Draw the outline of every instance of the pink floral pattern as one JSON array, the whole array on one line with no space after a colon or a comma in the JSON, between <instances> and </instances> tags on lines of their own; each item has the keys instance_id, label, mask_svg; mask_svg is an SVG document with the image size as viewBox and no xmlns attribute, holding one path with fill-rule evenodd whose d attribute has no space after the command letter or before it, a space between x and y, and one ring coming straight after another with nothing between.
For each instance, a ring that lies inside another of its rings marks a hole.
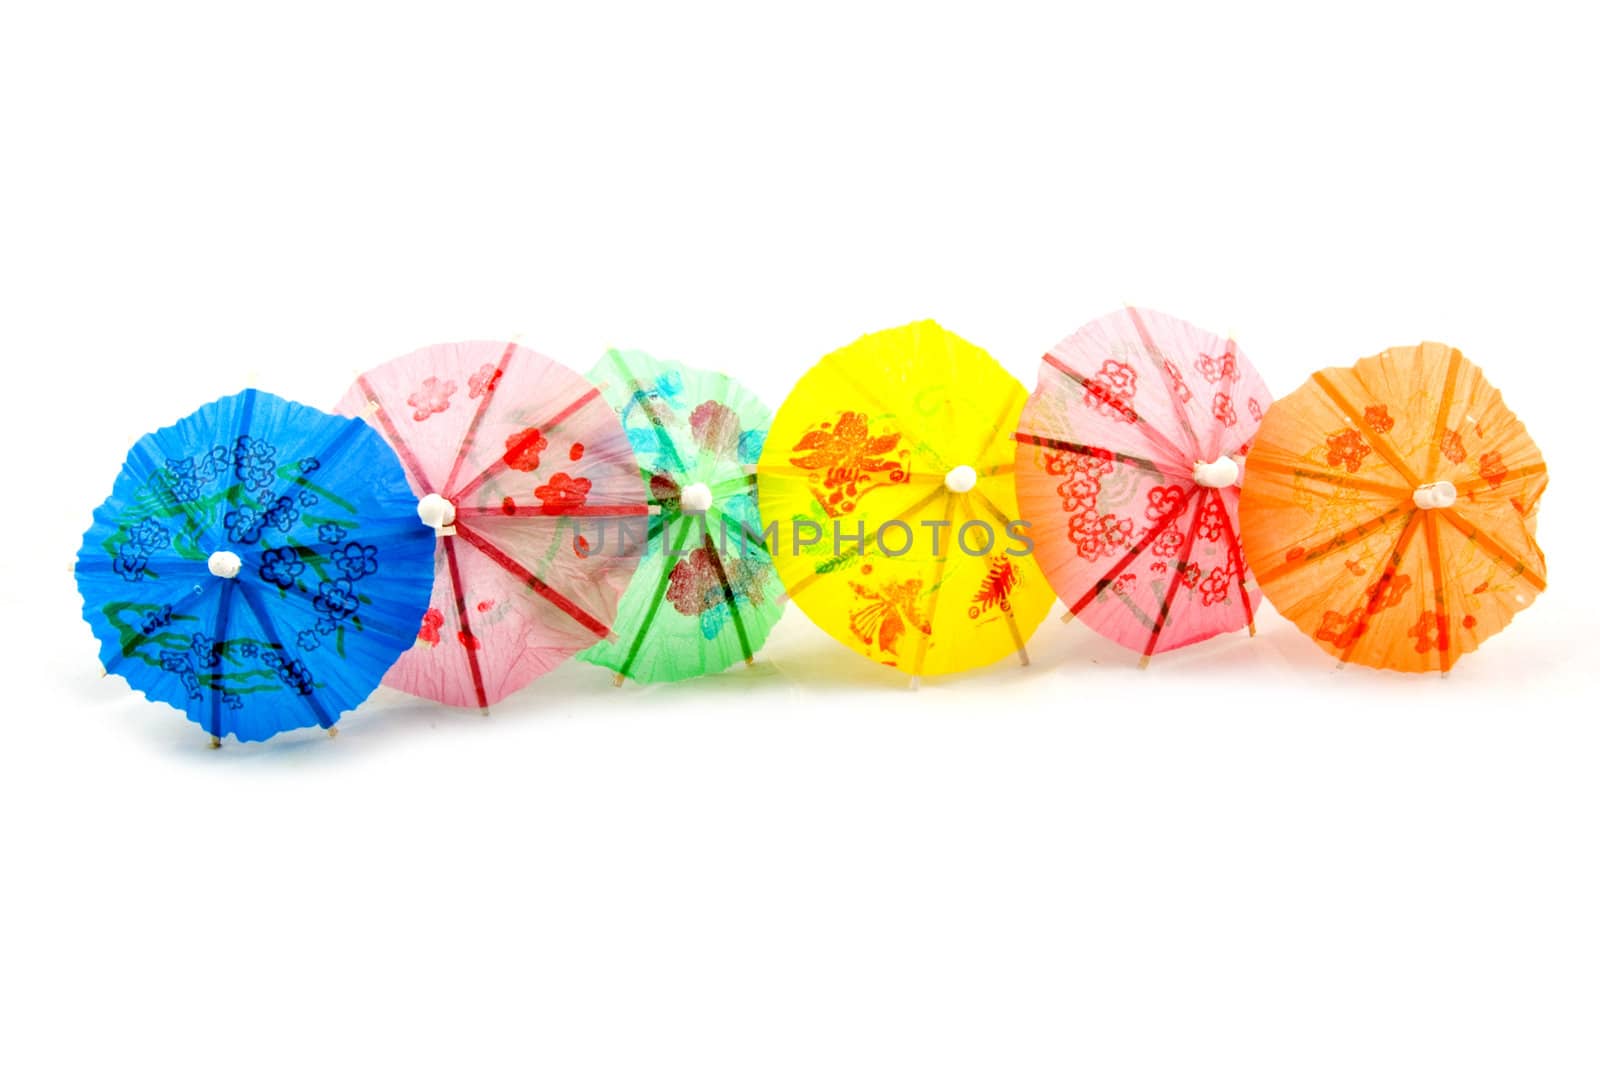
<instances>
[{"instance_id":1,"label":"pink floral pattern","mask_svg":"<svg viewBox=\"0 0 1600 1067\"><path fill-rule=\"evenodd\" d=\"M504 373L491 363L485 363L468 379L469 393L469 398L476 399L494 391Z\"/></svg>"},{"instance_id":2,"label":"pink floral pattern","mask_svg":"<svg viewBox=\"0 0 1600 1067\"><path fill-rule=\"evenodd\" d=\"M540 501L547 512L558 513L568 511L583 506L592 486L591 480L587 478L574 478L564 472L558 472L552 476L548 483L535 489L534 494Z\"/></svg>"},{"instance_id":3,"label":"pink floral pattern","mask_svg":"<svg viewBox=\"0 0 1600 1067\"><path fill-rule=\"evenodd\" d=\"M408 404L414 408L413 419L418 422L424 421L434 414L448 410L451 396L456 390L457 386L454 381L430 376L422 380L417 390L409 395L407 399Z\"/></svg>"},{"instance_id":4,"label":"pink floral pattern","mask_svg":"<svg viewBox=\"0 0 1600 1067\"><path fill-rule=\"evenodd\" d=\"M1229 351L1215 357L1205 354L1200 355L1195 362L1195 368L1208 383L1214 385L1224 381L1237 382L1240 378L1235 355Z\"/></svg>"},{"instance_id":5,"label":"pink floral pattern","mask_svg":"<svg viewBox=\"0 0 1600 1067\"><path fill-rule=\"evenodd\" d=\"M1237 424L1237 417L1231 397L1224 393L1219 392L1213 397L1212 411L1214 416L1223 426L1231 427Z\"/></svg>"},{"instance_id":6,"label":"pink floral pattern","mask_svg":"<svg viewBox=\"0 0 1600 1067\"><path fill-rule=\"evenodd\" d=\"M1131 518L1120 518L1114 514L1101 515L1093 511L1086 511L1073 516L1068 525L1068 536L1074 545L1079 556L1087 560L1096 560L1110 555L1130 544L1135 524Z\"/></svg>"},{"instance_id":7,"label":"pink floral pattern","mask_svg":"<svg viewBox=\"0 0 1600 1067\"><path fill-rule=\"evenodd\" d=\"M1085 399L1091 409L1102 414L1109 414L1131 424L1138 420L1130 402L1137 393L1137 372L1126 363L1107 359L1093 378L1085 384Z\"/></svg>"}]
</instances>

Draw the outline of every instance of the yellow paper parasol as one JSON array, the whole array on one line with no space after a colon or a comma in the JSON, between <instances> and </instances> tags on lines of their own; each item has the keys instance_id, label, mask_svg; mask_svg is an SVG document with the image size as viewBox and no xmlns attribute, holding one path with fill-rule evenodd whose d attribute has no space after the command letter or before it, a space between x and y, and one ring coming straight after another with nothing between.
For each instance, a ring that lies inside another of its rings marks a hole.
<instances>
[{"instance_id":1,"label":"yellow paper parasol","mask_svg":"<svg viewBox=\"0 0 1600 1067\"><path fill-rule=\"evenodd\" d=\"M971 670L1015 653L1026 664L1025 641L1054 603L1054 594L1033 560L1025 526L1017 520L1012 431L1028 393L985 352L930 321L872 334L825 357L800 380L774 419L758 469L760 507L773 559L791 598L826 632L863 655L916 676Z\"/></svg>"}]
</instances>

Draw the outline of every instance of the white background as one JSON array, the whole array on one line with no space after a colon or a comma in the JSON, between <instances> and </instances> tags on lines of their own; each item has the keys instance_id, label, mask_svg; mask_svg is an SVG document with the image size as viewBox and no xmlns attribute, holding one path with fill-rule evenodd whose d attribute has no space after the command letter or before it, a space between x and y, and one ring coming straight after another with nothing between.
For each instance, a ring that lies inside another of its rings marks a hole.
<instances>
[{"instance_id":1,"label":"white background","mask_svg":"<svg viewBox=\"0 0 1600 1067\"><path fill-rule=\"evenodd\" d=\"M511 9L38 3L0 16L0 356L3 360L4 544L0 1057L9 1062L191 1062L1592 1064L1600 1058L1600 750L1592 702L1596 238L1594 27L1574 21L1579 5L1369 5L975 6L576 4ZM359 369L435 341L512 335L583 370L613 343L736 372L776 404L811 361L864 333L929 315L987 348L1029 387L1050 343L1128 300L1233 333L1280 396L1317 369L1424 339L1448 340L1486 368L1541 444L1554 475L1540 521L1553 590L1446 680L1343 671L1269 610L1258 638L1226 637L1135 671L1133 654L1051 618L1033 641L1034 667L1003 666L908 693L902 676L856 659L791 610L755 669L669 688L613 690L604 671L570 663L484 717L380 694L341 730L209 752L202 731L101 675L69 571L81 535L132 439L246 383L327 407Z\"/></svg>"}]
</instances>

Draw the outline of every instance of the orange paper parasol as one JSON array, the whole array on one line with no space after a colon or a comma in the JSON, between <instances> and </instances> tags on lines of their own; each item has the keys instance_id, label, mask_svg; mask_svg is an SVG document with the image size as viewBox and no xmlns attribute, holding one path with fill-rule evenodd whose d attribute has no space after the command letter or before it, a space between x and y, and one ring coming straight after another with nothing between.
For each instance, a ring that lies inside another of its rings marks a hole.
<instances>
[{"instance_id":1,"label":"orange paper parasol","mask_svg":"<svg viewBox=\"0 0 1600 1067\"><path fill-rule=\"evenodd\" d=\"M1506 626L1546 586L1545 560L1534 539L1536 506L1547 482L1545 463L1532 438L1477 367L1448 345L1431 343L1391 349L1348 368L1324 370L1268 410L1247 461L1241 503L1241 531L1247 561L1265 594L1283 615L1342 661L1413 672L1450 669L1457 658Z\"/></svg>"}]
</instances>

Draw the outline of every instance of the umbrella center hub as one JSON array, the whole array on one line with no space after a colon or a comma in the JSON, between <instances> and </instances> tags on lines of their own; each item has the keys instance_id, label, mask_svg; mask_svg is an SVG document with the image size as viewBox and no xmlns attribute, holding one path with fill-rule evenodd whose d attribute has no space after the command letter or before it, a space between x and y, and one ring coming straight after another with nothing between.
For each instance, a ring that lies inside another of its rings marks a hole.
<instances>
[{"instance_id":1,"label":"umbrella center hub","mask_svg":"<svg viewBox=\"0 0 1600 1067\"><path fill-rule=\"evenodd\" d=\"M214 576L226 579L236 579L242 568L242 560L235 552L224 550L220 550L211 553L207 561L208 570Z\"/></svg>"},{"instance_id":2,"label":"umbrella center hub","mask_svg":"<svg viewBox=\"0 0 1600 1067\"><path fill-rule=\"evenodd\" d=\"M1237 482L1239 475L1239 465L1233 458L1223 455L1208 463L1196 461L1193 468L1194 481L1202 487L1216 489L1232 486Z\"/></svg>"},{"instance_id":3,"label":"umbrella center hub","mask_svg":"<svg viewBox=\"0 0 1600 1067\"><path fill-rule=\"evenodd\" d=\"M680 508L684 513L702 514L710 510L713 502L713 495L709 487L704 482L697 482L683 488L680 495Z\"/></svg>"},{"instance_id":4,"label":"umbrella center hub","mask_svg":"<svg viewBox=\"0 0 1600 1067\"><path fill-rule=\"evenodd\" d=\"M975 488L978 478L977 472L972 466L963 464L952 469L945 474L944 484L951 493L966 493Z\"/></svg>"},{"instance_id":5,"label":"umbrella center hub","mask_svg":"<svg viewBox=\"0 0 1600 1067\"><path fill-rule=\"evenodd\" d=\"M1413 501L1418 508L1425 510L1450 507L1454 504L1457 494L1454 485L1448 481L1438 481L1419 486L1413 493Z\"/></svg>"},{"instance_id":6,"label":"umbrella center hub","mask_svg":"<svg viewBox=\"0 0 1600 1067\"><path fill-rule=\"evenodd\" d=\"M438 535L443 536L453 533L456 511L454 504L437 493L430 493L419 500L417 507L418 518L426 525L434 529Z\"/></svg>"}]
</instances>

